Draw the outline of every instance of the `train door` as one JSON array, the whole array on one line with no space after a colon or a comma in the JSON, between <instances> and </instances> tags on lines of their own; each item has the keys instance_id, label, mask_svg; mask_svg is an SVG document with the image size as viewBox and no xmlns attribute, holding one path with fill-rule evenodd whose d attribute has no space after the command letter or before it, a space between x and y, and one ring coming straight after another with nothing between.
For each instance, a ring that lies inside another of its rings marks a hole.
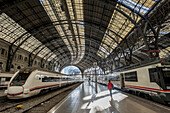
<instances>
[{"instance_id":1,"label":"train door","mask_svg":"<svg viewBox=\"0 0 170 113\"><path fill-rule=\"evenodd\" d=\"M150 82L155 82L163 89L165 89L165 85L163 81L163 76L162 75L161 68L157 67L158 68L150 68L149 70Z\"/></svg>"},{"instance_id":2,"label":"train door","mask_svg":"<svg viewBox=\"0 0 170 113\"><path fill-rule=\"evenodd\" d=\"M123 73L120 73L120 77L121 89L125 88L124 87L124 78Z\"/></svg>"},{"instance_id":3,"label":"train door","mask_svg":"<svg viewBox=\"0 0 170 113\"><path fill-rule=\"evenodd\" d=\"M170 67L157 67L158 73L160 77L160 79L161 85L164 90L169 90L170 88Z\"/></svg>"}]
</instances>

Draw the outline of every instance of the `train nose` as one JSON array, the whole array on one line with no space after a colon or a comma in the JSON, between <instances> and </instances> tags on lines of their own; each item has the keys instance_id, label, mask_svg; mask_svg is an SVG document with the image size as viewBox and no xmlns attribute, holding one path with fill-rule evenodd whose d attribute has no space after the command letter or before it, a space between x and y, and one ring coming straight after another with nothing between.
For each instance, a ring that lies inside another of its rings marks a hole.
<instances>
[{"instance_id":1,"label":"train nose","mask_svg":"<svg viewBox=\"0 0 170 113\"><path fill-rule=\"evenodd\" d=\"M13 96L23 94L23 87L21 86L11 86L13 87L8 87L7 91L7 95L9 95Z\"/></svg>"}]
</instances>

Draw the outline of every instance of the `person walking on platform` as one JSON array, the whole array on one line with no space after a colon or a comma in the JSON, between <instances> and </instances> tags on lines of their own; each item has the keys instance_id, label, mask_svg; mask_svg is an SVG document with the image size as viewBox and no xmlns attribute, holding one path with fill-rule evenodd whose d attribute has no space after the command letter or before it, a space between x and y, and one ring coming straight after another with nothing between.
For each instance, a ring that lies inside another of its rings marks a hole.
<instances>
[{"instance_id":1,"label":"person walking on platform","mask_svg":"<svg viewBox=\"0 0 170 113\"><path fill-rule=\"evenodd\" d=\"M110 79L108 84L109 85L107 85L110 92L110 96L112 97L112 88L114 88L114 86L110 81Z\"/></svg>"}]
</instances>

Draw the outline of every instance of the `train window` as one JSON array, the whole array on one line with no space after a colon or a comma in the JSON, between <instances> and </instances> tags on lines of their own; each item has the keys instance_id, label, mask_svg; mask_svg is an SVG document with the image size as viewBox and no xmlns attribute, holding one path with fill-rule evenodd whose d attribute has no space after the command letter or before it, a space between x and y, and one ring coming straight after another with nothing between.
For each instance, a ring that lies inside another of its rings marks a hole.
<instances>
[{"instance_id":1,"label":"train window","mask_svg":"<svg viewBox=\"0 0 170 113\"><path fill-rule=\"evenodd\" d=\"M31 72L29 71L20 71L15 77L12 81L11 83L13 83L12 86L19 86L23 85L29 76Z\"/></svg>"},{"instance_id":2,"label":"train window","mask_svg":"<svg viewBox=\"0 0 170 113\"><path fill-rule=\"evenodd\" d=\"M165 84L166 86L170 86L170 68L162 68L163 75Z\"/></svg>"},{"instance_id":3,"label":"train window","mask_svg":"<svg viewBox=\"0 0 170 113\"><path fill-rule=\"evenodd\" d=\"M11 77L6 77L6 81L10 81Z\"/></svg>"},{"instance_id":4,"label":"train window","mask_svg":"<svg viewBox=\"0 0 170 113\"><path fill-rule=\"evenodd\" d=\"M125 81L130 81L137 82L138 81L137 76L137 72L135 71L133 72L125 73Z\"/></svg>"},{"instance_id":5,"label":"train window","mask_svg":"<svg viewBox=\"0 0 170 113\"><path fill-rule=\"evenodd\" d=\"M50 77L44 76L46 77L42 78L42 82L56 82L60 81L60 78L56 77Z\"/></svg>"},{"instance_id":6,"label":"train window","mask_svg":"<svg viewBox=\"0 0 170 113\"><path fill-rule=\"evenodd\" d=\"M44 77L43 79L42 77L42 82L48 82L49 81L49 77L45 76Z\"/></svg>"},{"instance_id":7,"label":"train window","mask_svg":"<svg viewBox=\"0 0 170 113\"><path fill-rule=\"evenodd\" d=\"M115 77L110 77L110 80L113 81L120 81L120 77L118 76L113 76Z\"/></svg>"},{"instance_id":8,"label":"train window","mask_svg":"<svg viewBox=\"0 0 170 113\"><path fill-rule=\"evenodd\" d=\"M156 68L152 68L150 69L149 70L150 82L157 82L155 81L156 79L155 78L157 75L158 77Z\"/></svg>"}]
</instances>

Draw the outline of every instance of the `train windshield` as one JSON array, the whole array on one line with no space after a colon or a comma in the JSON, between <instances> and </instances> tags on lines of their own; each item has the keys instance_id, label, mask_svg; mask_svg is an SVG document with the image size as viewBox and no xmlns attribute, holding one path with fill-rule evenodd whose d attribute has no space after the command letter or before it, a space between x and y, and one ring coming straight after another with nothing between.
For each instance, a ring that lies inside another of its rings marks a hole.
<instances>
[{"instance_id":1,"label":"train windshield","mask_svg":"<svg viewBox=\"0 0 170 113\"><path fill-rule=\"evenodd\" d=\"M170 68L162 68L163 75L165 84L166 86L170 86ZM169 88L168 87L168 89L169 89Z\"/></svg>"},{"instance_id":2,"label":"train windshield","mask_svg":"<svg viewBox=\"0 0 170 113\"><path fill-rule=\"evenodd\" d=\"M10 84L10 86L20 86L24 85L26 81L30 74L31 74L32 70L28 69L23 69L25 70L21 70L14 78Z\"/></svg>"}]
</instances>

